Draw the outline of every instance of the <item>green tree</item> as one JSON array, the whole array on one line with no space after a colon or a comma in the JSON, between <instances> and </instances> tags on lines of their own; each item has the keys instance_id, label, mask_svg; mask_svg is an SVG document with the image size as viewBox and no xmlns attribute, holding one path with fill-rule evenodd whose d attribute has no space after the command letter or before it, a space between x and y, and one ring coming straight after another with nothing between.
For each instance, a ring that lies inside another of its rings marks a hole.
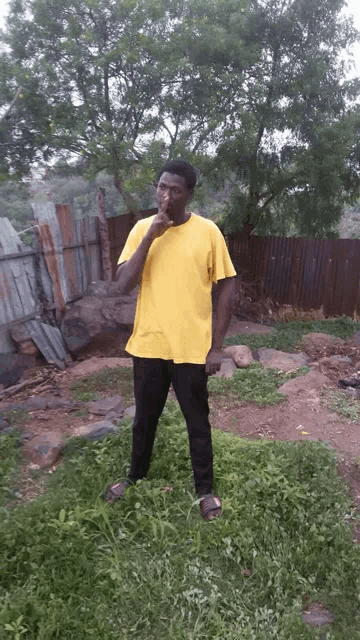
<instances>
[{"instance_id":1,"label":"green tree","mask_svg":"<svg viewBox=\"0 0 360 640\"><path fill-rule=\"evenodd\" d=\"M6 28L2 38L7 47L0 59L0 94L5 102L10 100L17 86L24 87L23 98L14 105L11 118L2 126L3 172L12 171L20 175L29 169L30 165L41 158L46 162L53 156L78 166L91 177L104 171L111 175L129 210L136 208L135 191L154 179L154 170L169 156L181 153L189 157L206 152L206 146L215 136L224 112L223 99L218 90L221 79L212 66L224 73L221 61L201 59L206 38L210 36L215 53L226 40L224 29L216 26L214 19L230 1L214 2L205 0L198 23L194 29L194 3L174 1L155 3L151 0L12 0ZM212 19L206 17L206 6Z\"/></svg>"},{"instance_id":2,"label":"green tree","mask_svg":"<svg viewBox=\"0 0 360 640\"><path fill-rule=\"evenodd\" d=\"M248 26L248 35L259 48L261 55L253 64L249 64L232 86L232 120L225 128L217 152L215 167L217 175L225 175L233 184L226 222L227 230L241 228L243 221L251 223L259 233L286 233L292 228L301 234L314 236L328 233L340 218L344 202L352 202L359 192L359 113L353 105L359 93L359 80L346 81L347 68L343 56L358 37L351 21L340 14L344 0L320 0L315 3L311 0L252 0Z\"/></svg>"}]
</instances>

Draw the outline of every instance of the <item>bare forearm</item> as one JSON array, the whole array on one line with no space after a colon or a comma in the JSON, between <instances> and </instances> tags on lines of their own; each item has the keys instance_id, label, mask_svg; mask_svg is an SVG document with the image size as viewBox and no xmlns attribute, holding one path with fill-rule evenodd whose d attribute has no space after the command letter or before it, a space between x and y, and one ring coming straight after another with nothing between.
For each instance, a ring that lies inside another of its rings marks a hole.
<instances>
[{"instance_id":1,"label":"bare forearm","mask_svg":"<svg viewBox=\"0 0 360 640\"><path fill-rule=\"evenodd\" d=\"M229 280L225 285L220 292L215 309L215 326L213 332L212 347L210 348L218 350L222 348L224 338L230 324L233 306L235 289L235 281Z\"/></svg>"},{"instance_id":2,"label":"bare forearm","mask_svg":"<svg viewBox=\"0 0 360 640\"><path fill-rule=\"evenodd\" d=\"M117 273L117 288L118 292L124 295L132 291L139 282L141 278L143 271L147 255L153 240L152 236L147 233L144 237L140 245L132 256L125 264L120 266Z\"/></svg>"}]
</instances>

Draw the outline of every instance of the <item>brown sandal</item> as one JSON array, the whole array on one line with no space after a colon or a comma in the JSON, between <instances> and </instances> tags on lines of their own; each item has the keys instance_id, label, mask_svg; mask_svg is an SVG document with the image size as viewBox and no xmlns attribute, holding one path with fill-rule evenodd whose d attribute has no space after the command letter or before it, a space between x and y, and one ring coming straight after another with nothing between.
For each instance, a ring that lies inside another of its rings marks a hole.
<instances>
[{"instance_id":1,"label":"brown sandal","mask_svg":"<svg viewBox=\"0 0 360 640\"><path fill-rule=\"evenodd\" d=\"M121 499L124 495L125 491L131 484L131 482L127 480L127 481L115 483L109 486L105 491L103 495L103 499L110 504L111 504Z\"/></svg>"},{"instance_id":2,"label":"brown sandal","mask_svg":"<svg viewBox=\"0 0 360 640\"><path fill-rule=\"evenodd\" d=\"M221 501L218 497L211 495L213 494L209 494L202 497L200 501L200 513L204 520L208 521L212 520L221 515L222 511Z\"/></svg>"}]
</instances>

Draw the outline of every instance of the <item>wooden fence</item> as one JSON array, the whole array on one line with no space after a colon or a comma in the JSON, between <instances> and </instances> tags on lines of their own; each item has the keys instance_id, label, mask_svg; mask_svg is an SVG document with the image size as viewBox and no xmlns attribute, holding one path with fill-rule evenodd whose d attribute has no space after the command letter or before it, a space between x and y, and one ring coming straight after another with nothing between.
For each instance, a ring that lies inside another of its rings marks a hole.
<instances>
[{"instance_id":1,"label":"wooden fence","mask_svg":"<svg viewBox=\"0 0 360 640\"><path fill-rule=\"evenodd\" d=\"M305 310L323 308L325 315L344 315L352 316L354 312L360 312L360 240L340 239L329 240L325 239L262 237L251 236L238 232L227 236L228 249L235 267L246 280L257 284L264 294L269 296L281 304L290 304Z\"/></svg>"},{"instance_id":2,"label":"wooden fence","mask_svg":"<svg viewBox=\"0 0 360 640\"><path fill-rule=\"evenodd\" d=\"M335 240L299 238L260 237L238 232L225 236L229 252L238 274L258 287L259 292L270 297L281 304L290 304L305 310L323 308L325 315L347 315L352 316L354 312L360 312L360 240ZM134 221L127 216L109 219L110 242L112 243L112 268L115 276L117 261Z\"/></svg>"}]
</instances>

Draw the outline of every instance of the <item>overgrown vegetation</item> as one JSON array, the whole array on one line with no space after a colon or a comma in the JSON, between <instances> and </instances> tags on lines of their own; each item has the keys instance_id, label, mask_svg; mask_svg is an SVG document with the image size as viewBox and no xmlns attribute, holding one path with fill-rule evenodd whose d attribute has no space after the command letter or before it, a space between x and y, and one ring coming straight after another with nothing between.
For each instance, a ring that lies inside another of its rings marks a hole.
<instances>
[{"instance_id":1,"label":"overgrown vegetation","mask_svg":"<svg viewBox=\"0 0 360 640\"><path fill-rule=\"evenodd\" d=\"M352 422L360 422L360 411L359 398L351 395L343 391L338 391L329 388L324 390L323 395L323 402L327 405L328 409L332 410L345 419Z\"/></svg>"},{"instance_id":2,"label":"overgrown vegetation","mask_svg":"<svg viewBox=\"0 0 360 640\"><path fill-rule=\"evenodd\" d=\"M10 434L12 435L3 435L0 439L0 515L1 513L1 508L5 500L9 498L11 492L10 488L16 478L17 470L19 459L19 448L17 442L17 436Z\"/></svg>"},{"instance_id":3,"label":"overgrown vegetation","mask_svg":"<svg viewBox=\"0 0 360 640\"><path fill-rule=\"evenodd\" d=\"M131 443L131 421L126 421L120 435L95 443L87 443L57 470L46 495L30 504L5 514L0 523L0 639L21 637L35 640L101 638L109 640L162 639L287 640L319 638L319 631L304 627L301 617L304 598L320 600L335 609L335 623L327 633L328 640L359 637L359 548L352 545L349 525L350 508L336 474L334 452L319 443L247 442L218 430L214 435L216 490L223 498L224 516L211 524L202 522L194 496L185 425L179 409L169 399L161 419L149 479L129 489L123 501L110 507L101 500L101 493L108 482L124 475L127 469ZM173 486L173 492L161 491L164 486Z\"/></svg>"},{"instance_id":4,"label":"overgrown vegetation","mask_svg":"<svg viewBox=\"0 0 360 640\"><path fill-rule=\"evenodd\" d=\"M297 344L306 333L315 332L326 333L338 338L347 339L351 337L356 331L360 331L360 323L353 320L347 316L343 316L335 318L310 322L297 322L277 323L274 327L273 333L265 336L253 335L230 336L224 339L224 345L243 344L248 345L251 350L256 350L261 347L267 347L290 352L294 351Z\"/></svg>"},{"instance_id":5,"label":"overgrown vegetation","mask_svg":"<svg viewBox=\"0 0 360 640\"><path fill-rule=\"evenodd\" d=\"M272 369L264 369L262 365L255 363L244 369L236 369L231 379L210 377L208 381L208 389L210 393L214 395L231 396L240 399L242 403L250 402L259 405L272 405L283 401L287 398L276 390L286 381L296 376L305 374L310 370L305 366L290 374L285 374Z\"/></svg>"},{"instance_id":6,"label":"overgrown vegetation","mask_svg":"<svg viewBox=\"0 0 360 640\"><path fill-rule=\"evenodd\" d=\"M74 400L78 402L86 402L98 399L106 394L119 392L124 399L125 403L130 403L133 398L133 373L131 368L127 367L116 367L114 368L106 368L96 373L75 381L71 384L71 388Z\"/></svg>"}]
</instances>

